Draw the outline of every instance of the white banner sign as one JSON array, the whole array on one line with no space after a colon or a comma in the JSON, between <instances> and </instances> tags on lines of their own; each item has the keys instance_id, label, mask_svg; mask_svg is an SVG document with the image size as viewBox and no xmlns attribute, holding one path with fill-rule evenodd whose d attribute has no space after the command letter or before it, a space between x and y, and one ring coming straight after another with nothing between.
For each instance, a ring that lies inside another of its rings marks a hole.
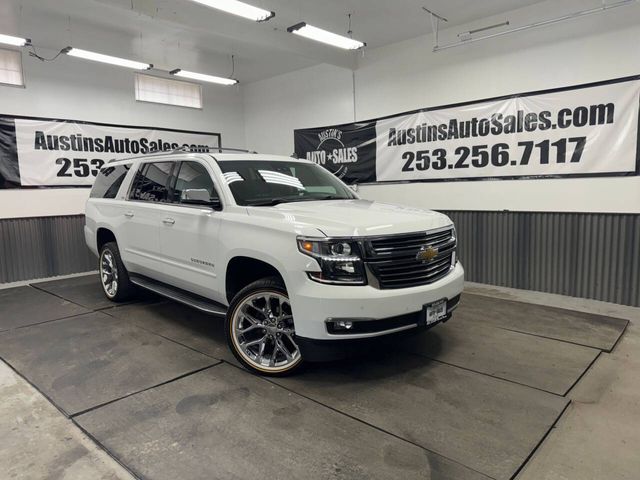
<instances>
[{"instance_id":1,"label":"white banner sign","mask_svg":"<svg viewBox=\"0 0 640 480\"><path fill-rule=\"evenodd\" d=\"M157 151L167 151L185 146L203 151L220 146L220 135L215 133L195 132L144 127L131 127L79 122L15 118L15 140L20 182L21 186L91 186L101 166L112 159L120 159Z\"/></svg>"},{"instance_id":2,"label":"white banner sign","mask_svg":"<svg viewBox=\"0 0 640 480\"><path fill-rule=\"evenodd\" d=\"M416 181L510 177L595 176L633 174L638 168L638 118L640 102L640 79L536 94L528 94L511 98L421 111L376 120L376 151L375 164L377 181Z\"/></svg>"}]
</instances>

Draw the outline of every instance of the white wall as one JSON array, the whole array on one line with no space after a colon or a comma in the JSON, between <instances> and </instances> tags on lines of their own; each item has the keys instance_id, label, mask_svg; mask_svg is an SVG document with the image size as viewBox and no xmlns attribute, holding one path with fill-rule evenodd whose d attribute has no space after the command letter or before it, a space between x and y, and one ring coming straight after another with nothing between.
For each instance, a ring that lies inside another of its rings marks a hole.
<instances>
[{"instance_id":1,"label":"white wall","mask_svg":"<svg viewBox=\"0 0 640 480\"><path fill-rule=\"evenodd\" d=\"M485 41L436 53L431 52L434 38L430 35L365 52L355 73L355 104L357 121L419 108L602 80L640 73L638 42L640 35L640 6L634 5L552 26ZM437 209L555 211L630 212L640 213L640 177L620 177L615 178L423 183L363 186L361 192L364 197ZM245 118L253 118L246 125L247 144L272 153L290 154L293 148L293 129L349 122L349 98L353 86L346 80L352 72L327 66L318 76L319 67L315 67L246 86ZM580 1L566 2L549 1L538 5L443 32L441 41L453 40L457 32L510 19L513 27L594 6L600 3ZM256 99L269 97L279 91L287 99L271 110L256 107ZM289 89L294 84L307 85L306 89ZM265 128L270 135L260 133Z\"/></svg>"},{"instance_id":2,"label":"white wall","mask_svg":"<svg viewBox=\"0 0 640 480\"><path fill-rule=\"evenodd\" d=\"M200 110L147 103L136 102L134 95L134 73L129 70L63 56L54 62L44 63L30 57L24 51L23 58L26 88L0 86L0 114L63 118L110 123L150 126L218 132L222 134L223 145L243 148L245 140L241 92L239 88L209 85L203 86L204 109ZM83 213L89 189L0 190L0 218L10 218ZM42 50L43 56L53 56L55 52Z\"/></svg>"},{"instance_id":3,"label":"white wall","mask_svg":"<svg viewBox=\"0 0 640 480\"><path fill-rule=\"evenodd\" d=\"M260 152L290 155L294 152L293 139L293 129L311 127L327 124L345 123L353 121L353 84L352 71L330 65L324 64L248 84L243 87L246 142L247 148Z\"/></svg>"},{"instance_id":4,"label":"white wall","mask_svg":"<svg viewBox=\"0 0 640 480\"><path fill-rule=\"evenodd\" d=\"M134 102L133 72L62 56L56 62L44 63L23 54L27 89L0 86L0 113L69 118L92 121L216 131L222 133L223 144L288 155L293 153L293 129L349 122L359 120L430 106L594 81L640 73L640 57L637 46L640 35L640 9L638 5L539 29L486 41L433 54L431 35L380 48L366 51L355 72L355 98L351 70L327 65L320 65L239 87L204 86L205 107L202 111ZM363 195L370 198L440 209L631 212L640 212L640 177L622 178L463 182L362 186ZM84 189L44 189L35 193L31 190L0 191L0 218L81 213L88 190ZM509 19L513 26L600 4L598 0L553 0L500 16L444 31L441 36L443 41L454 39L457 32ZM41 50L41 55L52 56L56 52Z\"/></svg>"}]
</instances>

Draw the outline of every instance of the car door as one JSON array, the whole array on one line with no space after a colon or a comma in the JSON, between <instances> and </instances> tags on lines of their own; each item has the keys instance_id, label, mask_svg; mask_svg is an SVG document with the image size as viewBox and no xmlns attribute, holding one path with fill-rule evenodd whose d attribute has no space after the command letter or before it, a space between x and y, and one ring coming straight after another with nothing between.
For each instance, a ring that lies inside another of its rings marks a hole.
<instances>
[{"instance_id":1,"label":"car door","mask_svg":"<svg viewBox=\"0 0 640 480\"><path fill-rule=\"evenodd\" d=\"M222 213L209 207L189 205L180 203L182 193L188 189L206 189L211 199L219 198L212 176L205 162L194 160L180 161L174 170L169 203L161 205L162 214L160 232L160 242L165 274L169 283L175 286L220 302L224 301L224 294L220 292L221 282L218 266L218 240Z\"/></svg>"},{"instance_id":2,"label":"car door","mask_svg":"<svg viewBox=\"0 0 640 480\"><path fill-rule=\"evenodd\" d=\"M123 213L125 220L122 225L120 243L121 254L130 271L144 275L157 280L164 281L164 263L161 259L160 232L162 213L158 207L168 201L168 187L174 162L169 161L147 162L140 164L133 180Z\"/></svg>"}]
</instances>

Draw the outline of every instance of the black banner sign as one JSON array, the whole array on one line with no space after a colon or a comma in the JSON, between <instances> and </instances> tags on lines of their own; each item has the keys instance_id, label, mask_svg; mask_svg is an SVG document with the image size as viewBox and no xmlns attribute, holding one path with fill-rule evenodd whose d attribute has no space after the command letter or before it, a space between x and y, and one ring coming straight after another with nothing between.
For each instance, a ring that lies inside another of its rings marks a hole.
<instances>
[{"instance_id":1,"label":"black banner sign","mask_svg":"<svg viewBox=\"0 0 640 480\"><path fill-rule=\"evenodd\" d=\"M368 121L333 127L315 128L299 130L295 130L295 154L300 158L304 158L313 161L326 168L340 178L349 183L363 183L375 181L376 131L376 121Z\"/></svg>"}]
</instances>

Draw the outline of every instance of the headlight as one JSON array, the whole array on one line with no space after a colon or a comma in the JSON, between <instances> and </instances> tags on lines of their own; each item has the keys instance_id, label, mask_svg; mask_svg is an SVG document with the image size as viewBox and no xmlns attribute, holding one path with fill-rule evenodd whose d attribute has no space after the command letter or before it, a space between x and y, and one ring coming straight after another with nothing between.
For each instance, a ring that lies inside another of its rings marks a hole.
<instances>
[{"instance_id":1,"label":"headlight","mask_svg":"<svg viewBox=\"0 0 640 480\"><path fill-rule=\"evenodd\" d=\"M348 239L319 239L298 237L298 248L301 252L314 258L321 268L321 272L308 272L309 277L313 280L323 283L365 285L366 281L359 244Z\"/></svg>"}]
</instances>

